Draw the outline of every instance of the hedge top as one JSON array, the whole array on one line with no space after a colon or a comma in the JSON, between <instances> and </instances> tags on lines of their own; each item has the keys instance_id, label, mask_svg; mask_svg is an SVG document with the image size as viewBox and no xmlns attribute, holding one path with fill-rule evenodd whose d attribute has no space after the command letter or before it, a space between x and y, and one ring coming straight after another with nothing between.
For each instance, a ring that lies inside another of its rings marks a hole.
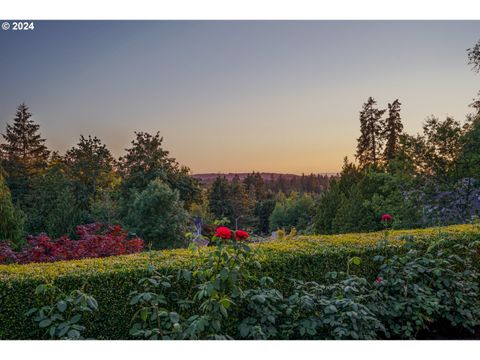
<instances>
[{"instance_id":1,"label":"hedge top","mask_svg":"<svg viewBox=\"0 0 480 360\"><path fill-rule=\"evenodd\" d=\"M170 250L154 251L128 255L55 262L49 263L33 263L22 265L15 264L7 265L0 265L0 282L8 282L27 278L46 281L65 276L84 276L89 274L108 273L127 271L144 271L149 263L153 262L167 269L173 269L188 265L192 255L191 251L187 249L176 249ZM354 249L371 247L384 237L384 232L375 232L371 233L354 233L337 235L299 236L293 239L278 240L264 243L253 244L253 248L258 248L267 253L274 253L278 255L302 252L307 253L335 251L339 251L343 248ZM407 236L413 236L417 239L426 238L432 235L447 234L460 236L466 233L479 233L480 229L474 225L452 225L452 226L423 229L389 231L389 240L396 240L401 244L402 239Z\"/></svg>"}]
</instances>

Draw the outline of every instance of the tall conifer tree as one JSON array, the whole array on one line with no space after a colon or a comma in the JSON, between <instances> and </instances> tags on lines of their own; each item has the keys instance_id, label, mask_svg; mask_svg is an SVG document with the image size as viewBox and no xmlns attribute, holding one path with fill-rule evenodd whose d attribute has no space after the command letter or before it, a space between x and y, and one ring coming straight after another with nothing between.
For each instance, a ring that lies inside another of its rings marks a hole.
<instances>
[{"instance_id":1,"label":"tall conifer tree","mask_svg":"<svg viewBox=\"0 0 480 360\"><path fill-rule=\"evenodd\" d=\"M30 177L36 174L47 166L49 155L50 153L45 144L45 139L42 138L39 131L40 126L31 119L32 115L26 105L23 103L18 106L13 124L7 124L6 133L2 135L4 143L0 144L0 152L4 169L5 169L7 182L11 190L14 201L21 201L28 191Z\"/></svg>"},{"instance_id":2,"label":"tall conifer tree","mask_svg":"<svg viewBox=\"0 0 480 360\"><path fill-rule=\"evenodd\" d=\"M381 118L385 111L386 110L380 110L376 108L376 101L370 96L365 104L364 102L361 112L360 110L360 124L361 136L358 138L357 151L356 157L361 167L363 168L370 165L377 165L382 147L381 138Z\"/></svg>"},{"instance_id":3,"label":"tall conifer tree","mask_svg":"<svg viewBox=\"0 0 480 360\"><path fill-rule=\"evenodd\" d=\"M401 104L397 98L390 104L388 104L388 116L383 122L382 136L384 140L385 144L383 155L383 160L387 162L393 159L397 153L399 142L399 138L403 130L403 125L401 121L400 112L400 108Z\"/></svg>"}]
</instances>

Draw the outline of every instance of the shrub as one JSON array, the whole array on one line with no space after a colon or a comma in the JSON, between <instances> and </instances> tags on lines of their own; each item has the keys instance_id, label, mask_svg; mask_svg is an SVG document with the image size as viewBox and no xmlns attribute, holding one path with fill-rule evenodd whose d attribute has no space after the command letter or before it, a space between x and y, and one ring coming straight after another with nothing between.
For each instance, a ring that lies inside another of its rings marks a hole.
<instances>
[{"instance_id":1,"label":"shrub","mask_svg":"<svg viewBox=\"0 0 480 360\"><path fill-rule=\"evenodd\" d=\"M373 293L372 303L375 311L380 315L390 332L389 336L396 338L416 338L419 331L428 329L432 324L441 320L448 323L453 327L459 326L471 331L479 324L480 314L480 302L477 271L472 267L471 260L479 249L471 248L479 244L474 242L467 245L457 244L451 247L430 250L422 254L410 240L406 244L407 252L389 257L377 256L377 260L381 262L380 271L374 284L376 289Z\"/></svg>"},{"instance_id":2,"label":"shrub","mask_svg":"<svg viewBox=\"0 0 480 360\"><path fill-rule=\"evenodd\" d=\"M77 226L77 232L78 240L72 240L66 236L53 240L49 238L46 234L42 234L28 237L28 245L21 251L16 253L6 244L0 245L0 263L5 263L18 262L23 264L33 262L54 262L52 261L92 258L135 253L143 250L143 240L136 237L131 239L128 238L127 234L119 225L109 226L105 229L102 224L96 223L92 224Z\"/></svg>"},{"instance_id":3,"label":"shrub","mask_svg":"<svg viewBox=\"0 0 480 360\"><path fill-rule=\"evenodd\" d=\"M38 307L37 300L31 296L37 286L46 282L51 283L67 292L80 288L98 301L99 307L96 320L85 319L85 337L100 339L130 339L131 320L136 310L129 305L129 293L138 287L139 279L151 277L147 270L148 264L152 264L161 274L177 276L179 270L186 271L195 270L192 260L196 258L188 249L178 249L97 259L86 259L52 263L0 266L0 339L36 338L31 333L31 325L25 321L24 313L33 307ZM370 285L378 276L380 264L372 259L376 255L386 256L404 253L406 249L401 246L408 237L413 238L419 251L428 251L429 244L431 249L450 249L455 252L454 244L473 243L480 239L479 230L469 224L435 229L391 231L389 235L389 245L380 249L375 244L385 237L384 233L352 234L314 237L301 235L294 240L275 241L252 245L263 269L251 269L252 276L245 280L242 290L259 289L257 280L265 276L273 278L275 286L269 286L285 296L293 293L291 278L306 282L316 281L319 285L333 284L332 279L325 279L324 274L330 271L345 271L347 263L354 257L361 257L362 263L352 268L349 275L363 277ZM175 293L178 299L190 299L195 290L188 281L173 280L169 292ZM247 317L230 307L228 320L223 324L228 334L238 334L238 325ZM300 320L297 334L304 328L305 334L315 326L299 315ZM363 328L367 332L375 322L364 317ZM214 250L213 246L202 249L207 254ZM196 313L184 312L187 319ZM348 325L348 319L335 318ZM170 311L177 312L175 307L166 307ZM343 315L348 316L348 304ZM267 327L268 317L262 326ZM479 264L477 255L475 266ZM250 292L251 298L257 294Z\"/></svg>"},{"instance_id":4,"label":"shrub","mask_svg":"<svg viewBox=\"0 0 480 360\"><path fill-rule=\"evenodd\" d=\"M40 307L35 307L29 310L25 315L32 318L35 323L37 323L38 327L44 331L44 336L51 339L67 339L74 340L83 339L82 334L86 327L81 325L81 321L84 316L98 310L98 305L95 299L79 290L75 290L68 294L64 294L55 286L42 284L37 287L34 294L39 296L48 303Z\"/></svg>"},{"instance_id":5,"label":"shrub","mask_svg":"<svg viewBox=\"0 0 480 360\"><path fill-rule=\"evenodd\" d=\"M174 191L165 183L158 179L148 184L145 190L134 195L132 204L129 207L128 213L125 221L129 229L137 233L148 242L151 242L154 248L166 248L179 247L183 245L184 235L188 219L188 213L184 210L182 202L179 199L179 195L178 191Z\"/></svg>"}]
</instances>

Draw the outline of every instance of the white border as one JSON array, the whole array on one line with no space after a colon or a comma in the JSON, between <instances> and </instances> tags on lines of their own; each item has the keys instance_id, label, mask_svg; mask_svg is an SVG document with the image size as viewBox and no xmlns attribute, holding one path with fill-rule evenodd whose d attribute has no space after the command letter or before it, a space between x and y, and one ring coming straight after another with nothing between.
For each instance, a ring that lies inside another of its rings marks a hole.
<instances>
[{"instance_id":1,"label":"white border","mask_svg":"<svg viewBox=\"0 0 480 360\"><path fill-rule=\"evenodd\" d=\"M404 0L400 1L374 0L333 0L329 1L301 0L290 1L282 0L173 0L163 1L85 0L76 2L63 0L3 0L0 4L0 20L21 19L69 19L73 20L92 19L236 19L294 19L298 20L313 19L456 19L480 19L480 0L458 0L454 1L436 0ZM241 360L313 359L330 358L335 359L402 360L409 359L462 359L477 358L480 351L480 341L425 341L329 342L320 341L260 342L108 342L93 341L87 342L22 342L0 341L0 353L3 358L47 360L58 359L132 359L165 358L177 360L185 358L199 360L208 359Z\"/></svg>"},{"instance_id":2,"label":"white border","mask_svg":"<svg viewBox=\"0 0 480 360\"><path fill-rule=\"evenodd\" d=\"M117 19L256 19L394 19L480 19L480 2L476 0L404 0L400 1L386 0L250 0L139 0L132 1L118 0L85 0L81 1L51 0L2 0L0 4L0 19L33 19L37 20L48 19Z\"/></svg>"},{"instance_id":3,"label":"white border","mask_svg":"<svg viewBox=\"0 0 480 360\"><path fill-rule=\"evenodd\" d=\"M30 358L37 360L67 359L72 360L99 359L169 359L178 360L182 359L201 360L277 360L286 359L290 360L317 359L381 360L430 359L440 360L463 359L477 359L480 348L480 341L175 341L51 341L37 341L19 342L11 341L9 342L0 342L0 350L2 357L19 359Z\"/></svg>"}]
</instances>

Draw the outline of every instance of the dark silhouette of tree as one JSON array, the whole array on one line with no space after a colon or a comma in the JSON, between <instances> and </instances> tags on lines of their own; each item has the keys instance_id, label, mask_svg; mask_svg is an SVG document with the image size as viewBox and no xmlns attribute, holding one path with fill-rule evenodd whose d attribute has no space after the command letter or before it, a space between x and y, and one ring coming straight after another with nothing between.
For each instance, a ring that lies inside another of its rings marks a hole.
<instances>
[{"instance_id":1,"label":"dark silhouette of tree","mask_svg":"<svg viewBox=\"0 0 480 360\"><path fill-rule=\"evenodd\" d=\"M370 96L365 104L364 102L361 112L360 110L360 127L361 135L357 140L357 150L356 157L359 162L360 167L364 168L370 165L376 166L377 164L382 145L380 136L381 134L381 118L385 111L386 110L380 110L376 108L376 101Z\"/></svg>"},{"instance_id":2,"label":"dark silhouette of tree","mask_svg":"<svg viewBox=\"0 0 480 360\"><path fill-rule=\"evenodd\" d=\"M91 202L95 200L98 190L107 188L114 182L115 176L114 169L115 161L109 149L96 137L89 136L86 138L82 135L77 145L66 152L65 161L67 165L68 173L72 180L74 185L77 200L83 210L90 209Z\"/></svg>"},{"instance_id":3,"label":"dark silhouette of tree","mask_svg":"<svg viewBox=\"0 0 480 360\"><path fill-rule=\"evenodd\" d=\"M6 133L2 135L4 143L0 145L0 151L3 167L6 172L7 183L12 193L12 198L15 203L23 201L24 196L28 193L29 185L29 177L46 168L50 152L45 145L45 139L42 138L39 132L39 124L37 124L31 119L32 115L26 105L23 103L18 106L16 114L12 124L7 124Z\"/></svg>"},{"instance_id":4,"label":"dark silhouette of tree","mask_svg":"<svg viewBox=\"0 0 480 360\"><path fill-rule=\"evenodd\" d=\"M235 228L242 228L251 223L252 217L253 207L254 203L250 203L250 200L244 184L236 174L230 184L230 197L229 195L231 210L232 208L232 217L230 220L232 224Z\"/></svg>"},{"instance_id":5,"label":"dark silhouette of tree","mask_svg":"<svg viewBox=\"0 0 480 360\"><path fill-rule=\"evenodd\" d=\"M385 144L383 155L383 161L388 162L394 158L398 150L399 138L403 130L403 125L401 121L400 112L400 108L401 104L397 98L391 103L388 104L388 115L386 119L382 122L383 127L381 135Z\"/></svg>"},{"instance_id":6,"label":"dark silhouette of tree","mask_svg":"<svg viewBox=\"0 0 480 360\"><path fill-rule=\"evenodd\" d=\"M225 217L232 220L233 215L233 211L232 206L230 201L231 197L230 185L228 181L224 176L222 177L218 176L212 184L208 197L209 211L214 215L216 219L221 219Z\"/></svg>"},{"instance_id":7,"label":"dark silhouette of tree","mask_svg":"<svg viewBox=\"0 0 480 360\"><path fill-rule=\"evenodd\" d=\"M467 53L468 57L469 65L473 65L472 66L473 71L478 72L476 73L480 72L480 40L471 48L467 49Z\"/></svg>"},{"instance_id":8,"label":"dark silhouette of tree","mask_svg":"<svg viewBox=\"0 0 480 360\"><path fill-rule=\"evenodd\" d=\"M200 193L199 185L197 180L190 176L189 169L179 165L175 159L169 156L169 151L163 149L162 145L163 139L158 131L155 135L143 132L135 132L136 139L131 142L131 147L126 150L127 154L119 159L119 169L123 179L122 185L124 197L128 199L131 190L143 191L150 182L158 178L165 182L174 190L178 190L180 194L180 198L187 207L199 197Z\"/></svg>"},{"instance_id":9,"label":"dark silhouette of tree","mask_svg":"<svg viewBox=\"0 0 480 360\"><path fill-rule=\"evenodd\" d=\"M265 183L260 173L258 172L251 172L253 173L247 175L243 181L245 185L246 191L249 193L253 193L256 200L260 200L264 198L265 196Z\"/></svg>"},{"instance_id":10,"label":"dark silhouette of tree","mask_svg":"<svg viewBox=\"0 0 480 360\"><path fill-rule=\"evenodd\" d=\"M462 146L462 140L463 130L459 122L449 117L442 121L432 115L425 122L423 126L424 136L426 149L424 163L426 167L425 173L436 176L436 180L446 180L456 166L456 161L460 153Z\"/></svg>"}]
</instances>

